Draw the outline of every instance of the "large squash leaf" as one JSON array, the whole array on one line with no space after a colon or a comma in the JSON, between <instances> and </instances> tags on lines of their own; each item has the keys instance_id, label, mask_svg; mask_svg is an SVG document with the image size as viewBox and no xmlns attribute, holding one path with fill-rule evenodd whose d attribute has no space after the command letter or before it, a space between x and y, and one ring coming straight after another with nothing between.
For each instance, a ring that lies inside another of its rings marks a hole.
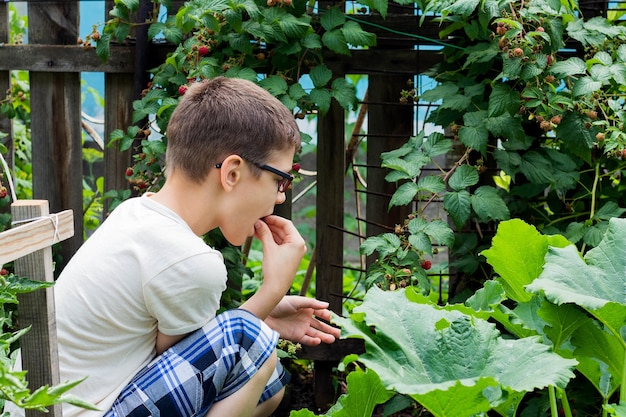
<instances>
[{"instance_id":1,"label":"large squash leaf","mask_svg":"<svg viewBox=\"0 0 626 417\"><path fill-rule=\"evenodd\" d=\"M393 392L386 390L383 386L377 374L371 370L357 370L350 373L347 377L347 392L340 397L335 405L329 409L325 416L340 417L372 417L376 405L386 402L393 396ZM292 411L289 417L315 417L316 415L311 410L304 409L297 411Z\"/></svg>"},{"instance_id":2,"label":"large squash leaf","mask_svg":"<svg viewBox=\"0 0 626 417\"><path fill-rule=\"evenodd\" d=\"M541 343L539 338L527 338L516 340L503 339L493 323L456 311L449 311L427 304L418 304L413 290L388 292L372 287L366 295L363 303L355 309L350 318L335 318L336 322L342 326L343 336L365 339L366 352L359 356L359 361L379 375L385 387L414 398L436 416L470 416L490 409L500 404L509 393L527 392L550 385L564 387L574 375L571 370L576 364L576 360L566 359L549 351L549 346ZM494 396L492 392L501 392L502 396Z\"/></svg>"},{"instance_id":3,"label":"large squash leaf","mask_svg":"<svg viewBox=\"0 0 626 417\"><path fill-rule=\"evenodd\" d=\"M590 250L583 259L574 244L563 248L550 247L545 259L545 266L540 276L525 288L531 292L543 292L548 299L555 304L574 303L584 308L600 321L620 340L625 349L624 333L626 328L626 219L614 218L609 221L609 225L604 237L598 246Z\"/></svg>"},{"instance_id":4,"label":"large squash leaf","mask_svg":"<svg viewBox=\"0 0 626 417\"><path fill-rule=\"evenodd\" d=\"M525 287L541 274L545 256L549 245L561 247L571 244L563 237L558 235L552 236L543 235L532 226L519 219L501 222L498 226L497 232L493 239L491 248L480 253L486 257L488 262L500 276L500 280L506 291L508 298L518 302L529 302L533 295L526 291Z\"/></svg>"}]
</instances>

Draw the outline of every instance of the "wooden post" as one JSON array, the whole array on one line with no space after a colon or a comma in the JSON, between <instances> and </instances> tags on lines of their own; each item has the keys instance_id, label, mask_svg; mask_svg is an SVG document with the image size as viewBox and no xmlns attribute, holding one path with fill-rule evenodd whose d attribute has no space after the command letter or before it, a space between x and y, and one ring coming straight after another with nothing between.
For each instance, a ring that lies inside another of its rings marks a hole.
<instances>
[{"instance_id":1,"label":"wooden post","mask_svg":"<svg viewBox=\"0 0 626 417\"><path fill-rule=\"evenodd\" d=\"M9 166L10 170L13 165L13 152L14 148L13 143L13 139L12 124L10 119L2 114L0 114L0 132L7 134L9 135L1 139L1 143L7 147L8 151L5 157ZM9 24L8 11L9 3L4 2L0 2L0 44L7 43L9 42ZM6 90L7 92L11 87L11 80L10 71L0 71L0 100L4 99Z\"/></svg>"},{"instance_id":2,"label":"wooden post","mask_svg":"<svg viewBox=\"0 0 626 417\"><path fill-rule=\"evenodd\" d=\"M11 207L13 221L17 222L37 219L30 223L2 233L0 265L15 259L14 267L16 275L35 280L53 282L52 244L73 236L73 216L71 210L50 217L48 202L44 200L26 200L13 203ZM51 287L33 292L19 295L18 300L19 323L21 328L31 326L31 330L19 339L22 353L22 368L28 371L29 386L33 390L45 385L55 385L60 383L53 288ZM32 410L26 410L26 417L44 416L62 417L61 403L48 408L50 413L43 413Z\"/></svg>"},{"instance_id":3,"label":"wooden post","mask_svg":"<svg viewBox=\"0 0 626 417\"><path fill-rule=\"evenodd\" d=\"M333 99L328 113L320 118L318 123L317 180L316 249L316 298L330 303L330 309L340 315L342 311L343 271L340 266L343 262L343 233L339 230L343 228L344 205L345 153L345 130L344 109ZM318 360L315 364L315 401L318 408L325 410L336 401L336 393L332 383L333 369L338 361Z\"/></svg>"},{"instance_id":4,"label":"wooden post","mask_svg":"<svg viewBox=\"0 0 626 417\"><path fill-rule=\"evenodd\" d=\"M31 98L31 126L33 166L33 197L50 201L50 208L55 212L71 208L76 215L74 221L75 237L62 244L61 253L65 264L82 243L83 231L82 210L82 168L81 89L80 72L47 72L31 71L30 76ZM31 44L76 45L78 34L78 0L67 1L31 2L28 6L29 30L28 39Z\"/></svg>"}]
</instances>

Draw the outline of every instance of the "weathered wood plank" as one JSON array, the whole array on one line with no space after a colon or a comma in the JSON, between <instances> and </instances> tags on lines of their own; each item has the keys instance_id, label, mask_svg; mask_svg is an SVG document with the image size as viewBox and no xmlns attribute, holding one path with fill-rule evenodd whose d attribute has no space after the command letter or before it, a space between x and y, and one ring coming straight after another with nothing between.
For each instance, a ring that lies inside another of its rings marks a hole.
<instances>
[{"instance_id":1,"label":"weathered wood plank","mask_svg":"<svg viewBox=\"0 0 626 417\"><path fill-rule=\"evenodd\" d=\"M73 213L70 209L57 214L28 223L20 226L14 227L0 234L0 265L5 264L35 251L41 249L69 238L74 235L73 220ZM13 206L19 205L19 200Z\"/></svg>"},{"instance_id":2,"label":"weathered wood plank","mask_svg":"<svg viewBox=\"0 0 626 417\"><path fill-rule=\"evenodd\" d=\"M1 139L1 143L6 146L8 150L5 156L5 159L10 168L13 166L13 153L14 153L12 124L10 119L3 114L0 114L0 132L9 135ZM0 44L4 43L9 41L9 28L8 3L2 2L0 5ZM0 70L0 98L4 98L3 94L11 88L11 81L10 72L5 70ZM4 61L0 57L0 62Z\"/></svg>"},{"instance_id":3,"label":"weathered wood plank","mask_svg":"<svg viewBox=\"0 0 626 417\"><path fill-rule=\"evenodd\" d=\"M344 110L334 99L328 112L318 120L317 177L316 254L316 298L330 303L330 310L342 314L343 270L332 265L343 265L343 233L339 230L343 228L344 205L345 147L345 131ZM337 361L327 360L315 361L315 405L323 411L336 401L336 393L331 381Z\"/></svg>"},{"instance_id":4,"label":"weathered wood plank","mask_svg":"<svg viewBox=\"0 0 626 417\"><path fill-rule=\"evenodd\" d=\"M130 73L115 73L105 72L104 115L105 119L104 132L105 144L109 140L111 133L117 129L125 129L132 124L132 116L133 110L132 105L134 97L134 74ZM129 184L125 176L125 170L132 164L132 150L122 151L116 146L111 147L105 146L104 151L104 192L111 190L121 190L129 188ZM113 6L113 0L108 0L105 4L105 12L106 16ZM108 199L105 203L105 214L108 210ZM134 64L129 68L134 68Z\"/></svg>"},{"instance_id":5,"label":"weathered wood plank","mask_svg":"<svg viewBox=\"0 0 626 417\"><path fill-rule=\"evenodd\" d=\"M96 72L119 73L133 73L134 63L133 46L110 46L110 56L107 62L103 62L97 55L94 48L87 48L77 45L36 45L32 44L14 45L0 45L0 70L21 70L51 72Z\"/></svg>"},{"instance_id":6,"label":"weathered wood plank","mask_svg":"<svg viewBox=\"0 0 626 417\"><path fill-rule=\"evenodd\" d=\"M33 198L48 200L52 211L57 212L67 209L74 210L74 237L62 243L61 248L62 261L67 262L82 243L83 233L82 208L82 145L81 112L81 84L79 72L69 72L55 73L34 71L29 73L31 93L31 127L33 166ZM75 44L78 27L78 1L51 1L44 4L33 3L28 6L29 30L29 41L33 44Z\"/></svg>"},{"instance_id":7,"label":"weathered wood plank","mask_svg":"<svg viewBox=\"0 0 626 417\"><path fill-rule=\"evenodd\" d=\"M60 383L53 288L52 287L29 293L18 295L19 304L18 308L20 328L31 327L30 331L20 338L20 345L22 352L22 368L28 371L29 386L33 390L45 385L55 385ZM16 260L14 265L16 274L35 280L53 282L52 250L50 246L46 247ZM41 217L49 215L48 201L38 201L15 202L11 207L13 221L18 221ZM44 416L61 417L62 413L61 403L48 408L49 413L43 413L32 410L26 410L26 417Z\"/></svg>"}]
</instances>

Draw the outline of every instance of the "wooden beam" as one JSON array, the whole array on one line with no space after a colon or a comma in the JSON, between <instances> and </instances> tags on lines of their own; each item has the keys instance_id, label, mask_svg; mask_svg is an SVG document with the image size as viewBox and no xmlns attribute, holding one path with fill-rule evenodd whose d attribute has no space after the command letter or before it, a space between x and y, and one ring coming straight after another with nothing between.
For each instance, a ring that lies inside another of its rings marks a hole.
<instances>
[{"instance_id":1,"label":"wooden beam","mask_svg":"<svg viewBox=\"0 0 626 417\"><path fill-rule=\"evenodd\" d=\"M80 73L73 70L69 72L51 72L33 71L29 73L31 100L31 125L33 185L33 198L48 200L52 211L57 212L67 209L72 209L76 215L74 219L75 236L61 244L62 259L59 263L60 271L83 242L83 220L80 214L83 210L82 181L83 174L82 165L81 90ZM28 8L29 29L28 40L33 44L75 45L78 31L78 1L68 1L56 0L43 4L36 3L30 4Z\"/></svg>"},{"instance_id":2,"label":"wooden beam","mask_svg":"<svg viewBox=\"0 0 626 417\"><path fill-rule=\"evenodd\" d=\"M20 346L22 353L22 368L28 372L29 386L33 391L42 386L51 386L60 384L60 378L53 288L49 287L36 291L18 295L18 305L19 323L21 328L30 327L30 331L20 338ZM53 267L51 242L58 240L53 238L43 242L45 247L15 260L14 266L16 275L40 281L53 282ZM48 202L44 200L16 201L11 207L13 221L20 221L49 216ZM44 413L34 410L26 409L26 417L62 417L61 403L48 407L48 413ZM43 236L50 238L50 226L54 237L54 226L50 220L44 220L46 229ZM73 224L71 217L69 223Z\"/></svg>"},{"instance_id":3,"label":"wooden beam","mask_svg":"<svg viewBox=\"0 0 626 417\"><path fill-rule=\"evenodd\" d=\"M105 64L97 55L94 48L87 48L77 45L58 45L28 44L16 45L0 44L0 70L20 70L50 72L96 72L119 73L132 73L134 68L134 46L110 46L110 56Z\"/></svg>"},{"instance_id":4,"label":"wooden beam","mask_svg":"<svg viewBox=\"0 0 626 417\"><path fill-rule=\"evenodd\" d=\"M14 155L13 132L11 119L2 113L0 113L0 132L8 135L1 139L0 138L0 143L7 147L7 151L5 157L10 170L12 170L14 162ZM8 3L4 2L0 2L0 44L9 42L9 22ZM4 70L0 70L0 93L3 94L11 88L11 75L9 71ZM0 57L0 62L4 62L3 61Z\"/></svg>"},{"instance_id":5,"label":"wooden beam","mask_svg":"<svg viewBox=\"0 0 626 417\"><path fill-rule=\"evenodd\" d=\"M50 215L10 229L4 232L0 233L0 266L5 264L35 251L41 249L69 238L74 235L73 220L73 213L70 209L56 214ZM22 203L19 199L13 206L20 206ZM26 200L32 203L33 200Z\"/></svg>"}]
</instances>

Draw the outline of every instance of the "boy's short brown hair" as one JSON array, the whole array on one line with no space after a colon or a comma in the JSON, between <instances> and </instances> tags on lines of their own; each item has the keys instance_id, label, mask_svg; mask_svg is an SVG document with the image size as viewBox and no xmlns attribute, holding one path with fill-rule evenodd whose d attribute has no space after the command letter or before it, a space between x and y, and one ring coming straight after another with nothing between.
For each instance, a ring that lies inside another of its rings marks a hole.
<instances>
[{"instance_id":1,"label":"boy's short brown hair","mask_svg":"<svg viewBox=\"0 0 626 417\"><path fill-rule=\"evenodd\" d=\"M273 151L300 150L300 132L292 114L281 102L264 89L252 82L242 79L218 77L213 79L196 82L190 85L170 118L166 134L167 138L166 165L168 172L181 170L193 181L201 182L213 167L227 156L236 154L249 161L263 165Z\"/></svg>"}]
</instances>

